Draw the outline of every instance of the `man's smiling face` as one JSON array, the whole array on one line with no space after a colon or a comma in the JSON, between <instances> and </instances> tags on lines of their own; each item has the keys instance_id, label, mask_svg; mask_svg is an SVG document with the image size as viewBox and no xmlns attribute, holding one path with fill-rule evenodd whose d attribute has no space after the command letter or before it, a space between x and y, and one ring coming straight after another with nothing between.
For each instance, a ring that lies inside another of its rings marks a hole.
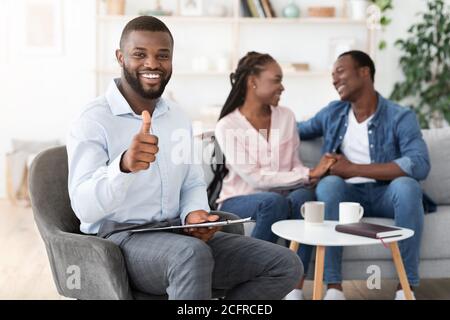
<instances>
[{"instance_id":1,"label":"man's smiling face","mask_svg":"<svg viewBox=\"0 0 450 320\"><path fill-rule=\"evenodd\" d=\"M362 73L362 69L368 67L359 67L354 59L349 55L345 55L339 58L338 58L333 67L332 76L333 80L333 84L341 99L347 101L354 101L363 87L365 82Z\"/></svg>"},{"instance_id":2,"label":"man's smiling face","mask_svg":"<svg viewBox=\"0 0 450 320\"><path fill-rule=\"evenodd\" d=\"M172 71L172 65L173 43L169 34L165 32L141 31L133 31L128 34L123 46L118 52L118 59L123 71L125 79L133 90L142 97L146 99L156 99L160 97L171 77Z\"/></svg>"}]
</instances>

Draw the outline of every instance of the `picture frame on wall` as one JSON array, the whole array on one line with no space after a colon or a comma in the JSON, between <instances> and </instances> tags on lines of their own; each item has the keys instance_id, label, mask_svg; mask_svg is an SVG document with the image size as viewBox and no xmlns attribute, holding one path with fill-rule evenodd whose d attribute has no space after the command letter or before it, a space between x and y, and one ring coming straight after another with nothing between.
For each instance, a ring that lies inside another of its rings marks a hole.
<instances>
[{"instance_id":1,"label":"picture frame on wall","mask_svg":"<svg viewBox=\"0 0 450 320\"><path fill-rule=\"evenodd\" d=\"M17 22L19 47L23 54L63 55L63 41L64 29L62 16L63 14L63 1L57 0L24 0L19 2L21 6L20 10L24 13L18 16L21 17Z\"/></svg>"},{"instance_id":2,"label":"picture frame on wall","mask_svg":"<svg viewBox=\"0 0 450 320\"><path fill-rule=\"evenodd\" d=\"M179 14L182 16L199 16L203 15L204 5L203 0L179 0Z\"/></svg>"}]
</instances>

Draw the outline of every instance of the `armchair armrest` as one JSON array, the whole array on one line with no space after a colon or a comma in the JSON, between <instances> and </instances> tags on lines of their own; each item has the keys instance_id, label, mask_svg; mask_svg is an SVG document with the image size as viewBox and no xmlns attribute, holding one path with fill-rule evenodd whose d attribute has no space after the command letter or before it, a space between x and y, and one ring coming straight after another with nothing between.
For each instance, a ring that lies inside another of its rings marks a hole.
<instances>
[{"instance_id":1,"label":"armchair armrest","mask_svg":"<svg viewBox=\"0 0 450 320\"><path fill-rule=\"evenodd\" d=\"M59 293L64 296L79 299L133 299L127 276L125 263L120 248L111 241L94 236L83 235L58 231L56 233L48 235L44 240L49 258L54 279L56 285ZM74 280L79 276L79 287L73 286Z\"/></svg>"},{"instance_id":2,"label":"armchair armrest","mask_svg":"<svg viewBox=\"0 0 450 320\"><path fill-rule=\"evenodd\" d=\"M233 225L229 225L222 227L222 231L224 232L237 234L244 235L244 228L242 224L235 224ZM234 220L240 219L240 217L232 213L221 211L211 211L210 214L212 214L219 215L221 219Z\"/></svg>"},{"instance_id":3,"label":"armchair armrest","mask_svg":"<svg viewBox=\"0 0 450 320\"><path fill-rule=\"evenodd\" d=\"M134 299L129 285L125 262L120 248L111 241L99 237L52 230L54 232L47 232L44 240L52 271L55 284L59 293L66 297L81 299ZM224 226L221 231L244 235L243 224ZM234 214L220 211L211 211L211 214L217 214L222 218L232 220L240 218ZM79 287L73 285L77 280L79 276Z\"/></svg>"}]
</instances>

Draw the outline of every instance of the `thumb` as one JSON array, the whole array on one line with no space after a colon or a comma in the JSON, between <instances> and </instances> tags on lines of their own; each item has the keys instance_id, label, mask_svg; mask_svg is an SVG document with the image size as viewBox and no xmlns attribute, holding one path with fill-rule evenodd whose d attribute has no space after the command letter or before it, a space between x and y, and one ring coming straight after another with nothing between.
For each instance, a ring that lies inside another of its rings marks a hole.
<instances>
[{"instance_id":1,"label":"thumb","mask_svg":"<svg viewBox=\"0 0 450 320\"><path fill-rule=\"evenodd\" d=\"M146 110L144 110L141 115L142 115L142 121L141 132L145 134L148 134L150 130L151 124L151 117L148 111Z\"/></svg>"},{"instance_id":2,"label":"thumb","mask_svg":"<svg viewBox=\"0 0 450 320\"><path fill-rule=\"evenodd\" d=\"M208 215L207 217L208 221L212 221L211 222L219 220L220 217L217 215Z\"/></svg>"}]
</instances>

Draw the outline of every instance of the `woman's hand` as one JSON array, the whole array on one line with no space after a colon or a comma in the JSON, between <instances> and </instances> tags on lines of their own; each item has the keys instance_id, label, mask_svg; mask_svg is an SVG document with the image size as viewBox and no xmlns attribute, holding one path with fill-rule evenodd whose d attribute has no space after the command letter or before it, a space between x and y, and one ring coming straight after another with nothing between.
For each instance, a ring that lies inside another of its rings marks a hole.
<instances>
[{"instance_id":1,"label":"woman's hand","mask_svg":"<svg viewBox=\"0 0 450 320\"><path fill-rule=\"evenodd\" d=\"M318 179L325 175L332 165L337 161L335 157L328 153L323 156L322 157L316 167L312 168L310 171L310 179Z\"/></svg>"}]
</instances>

